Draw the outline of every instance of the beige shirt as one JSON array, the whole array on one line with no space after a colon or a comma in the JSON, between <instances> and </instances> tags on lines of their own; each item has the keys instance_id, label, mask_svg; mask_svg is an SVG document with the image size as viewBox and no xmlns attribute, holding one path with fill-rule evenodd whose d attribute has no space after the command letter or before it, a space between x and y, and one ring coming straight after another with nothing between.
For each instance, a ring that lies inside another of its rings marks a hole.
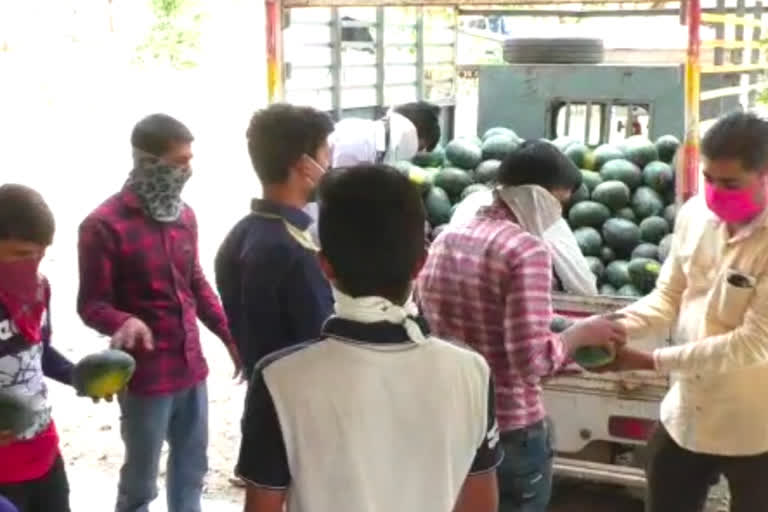
<instances>
[{"instance_id":1,"label":"beige shirt","mask_svg":"<svg viewBox=\"0 0 768 512\"><path fill-rule=\"evenodd\" d=\"M661 420L674 440L683 447L696 452L724 455L752 455L768 451L768 229L768 211L732 235L707 207L701 196L689 200L679 213L670 255L663 266L654 292L625 309L625 323L631 339L667 327L672 327L676 345L654 350L654 358L658 371L671 373L674 383L661 405ZM728 277L735 273L746 278L747 287L738 287L728 282Z\"/></svg>"}]
</instances>

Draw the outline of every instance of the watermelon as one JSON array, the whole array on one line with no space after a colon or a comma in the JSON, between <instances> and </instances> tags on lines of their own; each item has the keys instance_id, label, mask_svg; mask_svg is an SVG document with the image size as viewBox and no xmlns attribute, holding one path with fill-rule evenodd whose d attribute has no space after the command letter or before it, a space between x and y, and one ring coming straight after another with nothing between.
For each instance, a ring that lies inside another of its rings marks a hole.
<instances>
[{"instance_id":1,"label":"watermelon","mask_svg":"<svg viewBox=\"0 0 768 512\"><path fill-rule=\"evenodd\" d=\"M7 389L0 391L0 432L10 432L16 436L23 434L35 426L37 415L35 410L32 406L30 398Z\"/></svg>"},{"instance_id":2,"label":"watermelon","mask_svg":"<svg viewBox=\"0 0 768 512\"><path fill-rule=\"evenodd\" d=\"M640 242L640 229L636 224L628 220L614 217L606 221L603 226L602 232L605 244L615 250L618 255L623 256L629 256L634 249Z\"/></svg>"},{"instance_id":3,"label":"watermelon","mask_svg":"<svg viewBox=\"0 0 768 512\"><path fill-rule=\"evenodd\" d=\"M629 263L624 260L615 260L607 265L605 269L604 276L605 281L615 287L617 290L631 282L628 270Z\"/></svg>"},{"instance_id":4,"label":"watermelon","mask_svg":"<svg viewBox=\"0 0 768 512\"><path fill-rule=\"evenodd\" d=\"M615 180L601 182L594 190L591 196L593 200L606 206L614 211L619 210L629 204L631 196L631 192L628 186L623 182Z\"/></svg>"},{"instance_id":5,"label":"watermelon","mask_svg":"<svg viewBox=\"0 0 768 512\"><path fill-rule=\"evenodd\" d=\"M586 185L591 194L594 190L603 180L599 173L585 169L581 169L582 179L582 183Z\"/></svg>"},{"instance_id":6,"label":"watermelon","mask_svg":"<svg viewBox=\"0 0 768 512\"><path fill-rule=\"evenodd\" d=\"M637 220L637 217L634 211L631 207L626 207L620 209L616 212L614 216L618 218L622 218L630 221L636 224Z\"/></svg>"},{"instance_id":7,"label":"watermelon","mask_svg":"<svg viewBox=\"0 0 768 512\"><path fill-rule=\"evenodd\" d=\"M641 220L651 216L656 216L662 214L664 207L664 202L661 196L655 191L649 187L642 186L635 191L632 198L632 208L637 218Z\"/></svg>"},{"instance_id":8,"label":"watermelon","mask_svg":"<svg viewBox=\"0 0 768 512\"><path fill-rule=\"evenodd\" d=\"M463 169L468 170L475 169L482 159L482 152L480 146L473 140L466 138L459 138L452 141L445 147L445 156L452 164Z\"/></svg>"},{"instance_id":9,"label":"watermelon","mask_svg":"<svg viewBox=\"0 0 768 512\"><path fill-rule=\"evenodd\" d=\"M643 219L639 225L641 236L641 241L653 244L658 244L670 231L669 223L663 218L658 216L650 216Z\"/></svg>"},{"instance_id":10,"label":"watermelon","mask_svg":"<svg viewBox=\"0 0 768 512\"><path fill-rule=\"evenodd\" d=\"M672 235L670 234L663 238L659 244L659 261L663 263L668 256L671 248L672 240Z\"/></svg>"},{"instance_id":11,"label":"watermelon","mask_svg":"<svg viewBox=\"0 0 768 512\"><path fill-rule=\"evenodd\" d=\"M668 222L671 229L674 229L676 219L677 209L677 205L673 203L666 206L663 212L664 219Z\"/></svg>"},{"instance_id":12,"label":"watermelon","mask_svg":"<svg viewBox=\"0 0 768 512\"><path fill-rule=\"evenodd\" d=\"M437 171L424 169L416 165L412 165L408 168L407 175L411 182L420 187L422 193L427 192L432 185Z\"/></svg>"},{"instance_id":13,"label":"watermelon","mask_svg":"<svg viewBox=\"0 0 768 512\"><path fill-rule=\"evenodd\" d=\"M482 139L484 141L494 136L501 135L514 140L520 140L516 133L512 130L508 128L504 127L492 127L483 134Z\"/></svg>"},{"instance_id":14,"label":"watermelon","mask_svg":"<svg viewBox=\"0 0 768 512\"><path fill-rule=\"evenodd\" d=\"M131 378L135 369L135 360L131 355L121 350L111 349L88 355L79 361L74 367L72 377L73 385L79 395L95 398L104 398L114 395L123 390Z\"/></svg>"},{"instance_id":15,"label":"watermelon","mask_svg":"<svg viewBox=\"0 0 768 512\"><path fill-rule=\"evenodd\" d=\"M440 170L434 177L433 184L441 188L446 191L451 199L455 201L461 197L461 193L469 186L473 183L471 175L466 171L462 169L454 167L447 167Z\"/></svg>"},{"instance_id":16,"label":"watermelon","mask_svg":"<svg viewBox=\"0 0 768 512\"><path fill-rule=\"evenodd\" d=\"M452 205L449 196L443 189L438 186L434 186L425 194L424 202L428 220L432 226L437 226L448 223L451 217L451 209Z\"/></svg>"},{"instance_id":17,"label":"watermelon","mask_svg":"<svg viewBox=\"0 0 768 512\"><path fill-rule=\"evenodd\" d=\"M637 258L648 258L658 260L659 256L659 249L657 245L650 243L644 243L646 242L640 244L632 251L631 256L631 260Z\"/></svg>"},{"instance_id":18,"label":"watermelon","mask_svg":"<svg viewBox=\"0 0 768 512\"><path fill-rule=\"evenodd\" d=\"M644 185L649 187L661 194L665 194L674 188L675 177L672 167L668 164L661 161L653 161L646 165L643 171L643 181Z\"/></svg>"},{"instance_id":19,"label":"watermelon","mask_svg":"<svg viewBox=\"0 0 768 512\"><path fill-rule=\"evenodd\" d=\"M445 159L445 151L439 144L432 152L420 152L415 155L412 160L412 163L421 167L434 167L438 168L443 166Z\"/></svg>"},{"instance_id":20,"label":"watermelon","mask_svg":"<svg viewBox=\"0 0 768 512\"><path fill-rule=\"evenodd\" d=\"M572 194L568 204L568 208L570 208L576 204L580 202L587 201L590 197L590 193L586 185L583 182L578 189Z\"/></svg>"},{"instance_id":21,"label":"watermelon","mask_svg":"<svg viewBox=\"0 0 768 512\"><path fill-rule=\"evenodd\" d=\"M502 160L519 146L518 140L504 135L494 135L484 140L482 147L482 160Z\"/></svg>"},{"instance_id":22,"label":"watermelon","mask_svg":"<svg viewBox=\"0 0 768 512\"><path fill-rule=\"evenodd\" d=\"M666 163L672 163L675 155L680 145L680 141L673 135L663 135L656 140L655 144L658 154L660 160Z\"/></svg>"},{"instance_id":23,"label":"watermelon","mask_svg":"<svg viewBox=\"0 0 768 512\"><path fill-rule=\"evenodd\" d=\"M595 229L591 227L583 227L575 230L574 232L574 236L581 251L585 256L601 256L602 239L599 232Z\"/></svg>"},{"instance_id":24,"label":"watermelon","mask_svg":"<svg viewBox=\"0 0 768 512\"><path fill-rule=\"evenodd\" d=\"M550 323L550 330L555 333L560 333L564 331L571 326L573 322L566 318L558 315L554 315Z\"/></svg>"},{"instance_id":25,"label":"watermelon","mask_svg":"<svg viewBox=\"0 0 768 512\"><path fill-rule=\"evenodd\" d=\"M642 297L643 295L642 291L640 290L632 284L629 283L619 288L616 292L616 295L622 297Z\"/></svg>"},{"instance_id":26,"label":"watermelon","mask_svg":"<svg viewBox=\"0 0 768 512\"><path fill-rule=\"evenodd\" d=\"M600 346L582 346L575 350L573 354L574 361L583 367L588 369L601 367L611 363L615 358L615 352L604 347Z\"/></svg>"},{"instance_id":27,"label":"watermelon","mask_svg":"<svg viewBox=\"0 0 768 512\"><path fill-rule=\"evenodd\" d=\"M499 167L500 167L502 161L493 159L494 160L487 160L480 163L476 168L474 174L475 180L479 183L493 183L497 180Z\"/></svg>"},{"instance_id":28,"label":"watermelon","mask_svg":"<svg viewBox=\"0 0 768 512\"><path fill-rule=\"evenodd\" d=\"M627 268L632 285L642 292L649 293L655 286L661 266L659 262L653 259L645 258L637 258L630 261Z\"/></svg>"},{"instance_id":29,"label":"watermelon","mask_svg":"<svg viewBox=\"0 0 768 512\"><path fill-rule=\"evenodd\" d=\"M471 185L470 185L463 190L460 197L462 200L474 193L479 192L486 192L492 189L487 186L480 183L476 183Z\"/></svg>"},{"instance_id":30,"label":"watermelon","mask_svg":"<svg viewBox=\"0 0 768 512\"><path fill-rule=\"evenodd\" d=\"M644 168L648 163L659 159L658 152L654 143L644 136L640 135L634 135L624 140L619 148L624 154L626 159L632 162L639 167Z\"/></svg>"},{"instance_id":31,"label":"watermelon","mask_svg":"<svg viewBox=\"0 0 768 512\"><path fill-rule=\"evenodd\" d=\"M629 160L623 159L614 159L603 165L600 171L601 176L604 181L618 180L624 182L632 191L642 184L643 178L642 172L640 168Z\"/></svg>"},{"instance_id":32,"label":"watermelon","mask_svg":"<svg viewBox=\"0 0 768 512\"><path fill-rule=\"evenodd\" d=\"M563 151L563 152L577 167L581 168L585 167L586 158L589 153L589 149L581 142L576 142L567 146Z\"/></svg>"},{"instance_id":33,"label":"watermelon","mask_svg":"<svg viewBox=\"0 0 768 512\"><path fill-rule=\"evenodd\" d=\"M562 136L553 140L552 142L561 152L565 152L566 149L572 144L581 142L577 139L569 136Z\"/></svg>"},{"instance_id":34,"label":"watermelon","mask_svg":"<svg viewBox=\"0 0 768 512\"><path fill-rule=\"evenodd\" d=\"M595 149L592 154L593 170L600 171L605 163L612 160L620 159L624 159L624 153L619 149L609 144L603 144Z\"/></svg>"},{"instance_id":35,"label":"watermelon","mask_svg":"<svg viewBox=\"0 0 768 512\"><path fill-rule=\"evenodd\" d=\"M604 265L600 258L593 256L586 256L585 258L590 268L590 270L595 276L599 280L597 281L601 280L605 269Z\"/></svg>"},{"instance_id":36,"label":"watermelon","mask_svg":"<svg viewBox=\"0 0 768 512\"><path fill-rule=\"evenodd\" d=\"M568 212L568 219L569 223L572 228L588 227L600 228L606 220L610 219L611 212L607 206L593 201L582 201L573 205Z\"/></svg>"},{"instance_id":37,"label":"watermelon","mask_svg":"<svg viewBox=\"0 0 768 512\"><path fill-rule=\"evenodd\" d=\"M603 246L600 251L600 257L603 263L608 264L616 259L616 255L614 250L607 246Z\"/></svg>"},{"instance_id":38,"label":"watermelon","mask_svg":"<svg viewBox=\"0 0 768 512\"><path fill-rule=\"evenodd\" d=\"M611 296L616 295L617 291L617 289L612 285L608 283L603 283L599 288L599 294L602 295Z\"/></svg>"}]
</instances>

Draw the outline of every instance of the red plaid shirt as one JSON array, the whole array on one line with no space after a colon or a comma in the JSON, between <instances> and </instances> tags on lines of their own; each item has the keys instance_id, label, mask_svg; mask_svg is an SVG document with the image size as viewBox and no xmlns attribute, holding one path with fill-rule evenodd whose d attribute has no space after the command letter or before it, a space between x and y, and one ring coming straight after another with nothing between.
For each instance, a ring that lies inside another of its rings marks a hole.
<instances>
[{"instance_id":1,"label":"red plaid shirt","mask_svg":"<svg viewBox=\"0 0 768 512\"><path fill-rule=\"evenodd\" d=\"M139 199L133 192L125 189L103 203L84 220L80 227L78 249L79 253L80 287L78 298L78 311L85 324L110 337L131 315L140 319L152 330L155 346L153 351L136 350L133 354L137 362L136 371L129 385L131 391L142 394L162 394L175 392L195 385L207 377L208 369L200 344L197 317L213 332L228 345L234 345L220 302L203 274L198 258L197 223L191 208L185 206L178 221L170 223L156 222L145 214Z\"/></svg>"},{"instance_id":2,"label":"red plaid shirt","mask_svg":"<svg viewBox=\"0 0 768 512\"><path fill-rule=\"evenodd\" d=\"M481 209L473 220L464 226L447 228L433 243L425 266L418 279L417 294L423 312L433 332L439 337L463 341L485 356L492 370L495 382L497 415L501 431L509 431L529 426L544 418L545 413L541 398L540 378L553 374L564 363L565 351L559 336L550 332L552 269L551 257L544 242L522 230L507 207L498 201L491 206Z\"/></svg>"}]
</instances>

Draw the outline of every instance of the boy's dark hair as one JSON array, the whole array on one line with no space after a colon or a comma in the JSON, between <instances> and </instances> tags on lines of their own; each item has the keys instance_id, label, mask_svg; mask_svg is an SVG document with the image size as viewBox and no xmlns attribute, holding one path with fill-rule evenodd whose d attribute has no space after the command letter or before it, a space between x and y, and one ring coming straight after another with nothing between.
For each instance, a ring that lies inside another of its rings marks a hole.
<instances>
[{"instance_id":1,"label":"boy's dark hair","mask_svg":"<svg viewBox=\"0 0 768 512\"><path fill-rule=\"evenodd\" d=\"M753 171L763 170L768 164L768 121L750 112L736 111L721 117L704 135L701 146L702 153L708 160L738 160L746 170Z\"/></svg>"},{"instance_id":2,"label":"boy's dark hair","mask_svg":"<svg viewBox=\"0 0 768 512\"><path fill-rule=\"evenodd\" d=\"M395 169L384 165L362 165L331 170L322 180L319 189L319 236L322 252L332 266L340 289L351 296L382 296L394 301L402 299L408 290L415 269L424 256L425 246L425 213L419 190L401 173Z\"/></svg>"},{"instance_id":3,"label":"boy's dark hair","mask_svg":"<svg viewBox=\"0 0 768 512\"><path fill-rule=\"evenodd\" d=\"M33 189L19 184L5 184L0 187L0 240L16 240L48 246L52 243L55 230L55 223L53 214L41 195Z\"/></svg>"},{"instance_id":4,"label":"boy's dark hair","mask_svg":"<svg viewBox=\"0 0 768 512\"><path fill-rule=\"evenodd\" d=\"M440 141L441 135L441 128L439 120L440 116L440 107L434 104L422 101L403 104L394 107L394 111L410 120L417 129L418 138L426 143L425 151L432 151Z\"/></svg>"},{"instance_id":5,"label":"boy's dark hair","mask_svg":"<svg viewBox=\"0 0 768 512\"><path fill-rule=\"evenodd\" d=\"M519 147L505 158L500 166L498 174L498 182L504 186L538 185L550 191L556 189L565 189L573 191L580 187L582 182L582 175L579 169L572 161L553 145L547 141L533 140L523 142Z\"/></svg>"},{"instance_id":6,"label":"boy's dark hair","mask_svg":"<svg viewBox=\"0 0 768 512\"><path fill-rule=\"evenodd\" d=\"M195 139L190 131L183 123L168 115L160 113L147 116L136 124L132 132L131 139L132 147L136 148L156 156L161 156L171 149L173 144L184 143L190 143Z\"/></svg>"},{"instance_id":7,"label":"boy's dark hair","mask_svg":"<svg viewBox=\"0 0 768 512\"><path fill-rule=\"evenodd\" d=\"M286 104L273 104L267 108L256 112L252 117L247 132L248 150L254 168L262 184L267 185L284 183L288 179L290 168L305 154L313 158L318 150L325 142L334 129L334 124L327 114L310 107L303 107Z\"/></svg>"}]
</instances>

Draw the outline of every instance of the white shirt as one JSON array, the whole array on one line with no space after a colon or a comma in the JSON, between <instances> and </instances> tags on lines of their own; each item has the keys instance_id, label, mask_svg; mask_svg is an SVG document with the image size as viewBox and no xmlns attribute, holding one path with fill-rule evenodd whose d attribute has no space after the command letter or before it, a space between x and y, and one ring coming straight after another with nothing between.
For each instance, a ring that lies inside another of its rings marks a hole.
<instances>
[{"instance_id":1,"label":"white shirt","mask_svg":"<svg viewBox=\"0 0 768 512\"><path fill-rule=\"evenodd\" d=\"M257 365L249 392L243 424L243 438L237 473L252 485L288 490L288 512L451 512L468 474L493 470L502 458L488 365L477 352L422 334L412 319L408 325L364 319L352 320L336 316L327 321L321 339L273 354Z\"/></svg>"},{"instance_id":2,"label":"white shirt","mask_svg":"<svg viewBox=\"0 0 768 512\"><path fill-rule=\"evenodd\" d=\"M460 203L450 221L450 225L462 225L472 219L480 208L491 205L497 193L512 211L521 227L529 233L542 239L547 245L551 254L556 274L565 291L580 295L597 295L596 279L580 249L573 233L562 215L562 208L558 200L544 188L537 185L524 185L512 187L500 187L495 191L482 191L473 193Z\"/></svg>"},{"instance_id":3,"label":"white shirt","mask_svg":"<svg viewBox=\"0 0 768 512\"><path fill-rule=\"evenodd\" d=\"M389 146L385 148L385 125L383 120L370 120L354 118L344 119L336 123L334 132L329 136L329 144L331 152L331 167L337 167L352 166L363 163L375 163L378 151L386 150L384 162L391 165L399 161L411 160L418 151L418 136L416 128L409 119L391 110L388 114L390 126L390 141Z\"/></svg>"},{"instance_id":4,"label":"white shirt","mask_svg":"<svg viewBox=\"0 0 768 512\"><path fill-rule=\"evenodd\" d=\"M662 403L660 417L671 436L680 446L695 452L732 456L754 455L768 452L768 409L765 391L768 387L768 212L731 237L725 226L707 207L702 197L696 196L683 206L678 216L670 253L663 265L654 291L622 311L631 340L672 328L677 345L654 350L654 357L658 371L671 373L674 383ZM748 286L740 287L729 283L728 278L735 273L745 278Z\"/></svg>"}]
</instances>

